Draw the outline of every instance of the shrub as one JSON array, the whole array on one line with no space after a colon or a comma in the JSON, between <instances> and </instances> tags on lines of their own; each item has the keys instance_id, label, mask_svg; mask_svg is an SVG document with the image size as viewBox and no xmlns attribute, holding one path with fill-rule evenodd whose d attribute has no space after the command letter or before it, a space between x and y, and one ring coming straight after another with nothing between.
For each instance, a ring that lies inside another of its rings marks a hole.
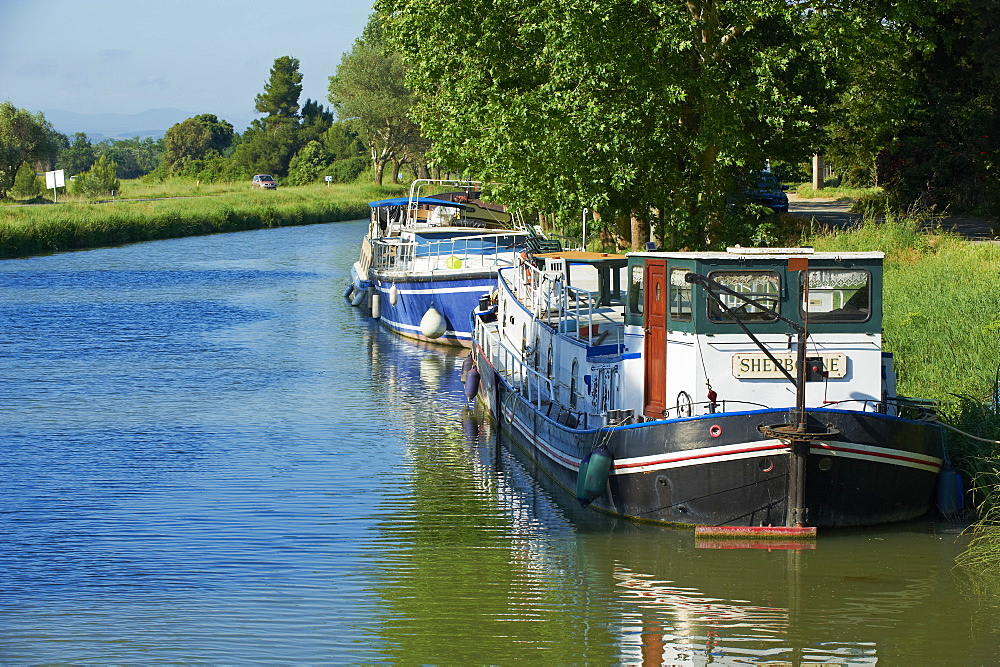
<instances>
[{"instance_id":1,"label":"shrub","mask_svg":"<svg viewBox=\"0 0 1000 667\"><path fill-rule=\"evenodd\" d=\"M335 161L323 172L323 176L328 175L333 177L334 182L341 183L351 183L357 181L360 176L371 166L371 159L367 156L357 156Z\"/></svg>"},{"instance_id":2,"label":"shrub","mask_svg":"<svg viewBox=\"0 0 1000 667\"><path fill-rule=\"evenodd\" d=\"M109 160L106 155L102 155L90 170L77 176L72 182L72 189L74 194L81 195L90 199L105 196L110 196L121 188L117 173L118 165L113 161Z\"/></svg>"},{"instance_id":3,"label":"shrub","mask_svg":"<svg viewBox=\"0 0 1000 667\"><path fill-rule=\"evenodd\" d=\"M40 196L43 190L41 183L33 167L27 162L22 162L15 176L12 193L16 198L24 200L31 200Z\"/></svg>"}]
</instances>

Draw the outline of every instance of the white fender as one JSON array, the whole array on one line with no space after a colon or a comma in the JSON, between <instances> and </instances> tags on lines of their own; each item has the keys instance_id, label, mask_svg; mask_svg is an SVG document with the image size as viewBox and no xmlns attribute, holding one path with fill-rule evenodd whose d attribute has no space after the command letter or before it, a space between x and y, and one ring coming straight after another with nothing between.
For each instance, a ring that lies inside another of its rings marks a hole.
<instances>
[{"instance_id":1,"label":"white fender","mask_svg":"<svg viewBox=\"0 0 1000 667\"><path fill-rule=\"evenodd\" d=\"M380 319L380 294L376 291L374 291L372 297L371 308L372 318L376 319Z\"/></svg>"},{"instance_id":2,"label":"white fender","mask_svg":"<svg viewBox=\"0 0 1000 667\"><path fill-rule=\"evenodd\" d=\"M399 291L397 287L394 282L391 287L389 291L389 300L391 305L394 306L397 304L398 299Z\"/></svg>"},{"instance_id":3,"label":"white fender","mask_svg":"<svg viewBox=\"0 0 1000 667\"><path fill-rule=\"evenodd\" d=\"M440 312L432 305L425 313L422 318L420 324L420 330L422 334L428 338L433 339L441 337L444 333L446 329L446 323Z\"/></svg>"}]
</instances>

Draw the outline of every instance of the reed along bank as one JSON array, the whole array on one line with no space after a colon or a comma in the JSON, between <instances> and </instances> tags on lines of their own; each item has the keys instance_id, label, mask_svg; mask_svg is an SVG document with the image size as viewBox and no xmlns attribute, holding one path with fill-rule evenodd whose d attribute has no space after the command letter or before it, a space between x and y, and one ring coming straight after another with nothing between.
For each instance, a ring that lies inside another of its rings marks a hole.
<instances>
[{"instance_id":1,"label":"reed along bank","mask_svg":"<svg viewBox=\"0 0 1000 667\"><path fill-rule=\"evenodd\" d=\"M293 226L367 218L369 214L368 202L401 193L400 187L350 184L329 186L319 185L281 188L271 191L244 189L205 195L112 200L93 203L77 201L54 204L0 207L0 258L13 258L163 239L266 228Z\"/></svg>"}]
</instances>

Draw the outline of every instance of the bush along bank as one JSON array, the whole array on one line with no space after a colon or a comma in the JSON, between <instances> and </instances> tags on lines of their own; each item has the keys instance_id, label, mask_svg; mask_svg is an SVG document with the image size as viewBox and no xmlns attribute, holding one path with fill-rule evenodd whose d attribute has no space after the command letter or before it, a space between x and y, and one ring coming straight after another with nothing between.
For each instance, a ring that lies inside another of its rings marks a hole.
<instances>
[{"instance_id":1,"label":"bush along bank","mask_svg":"<svg viewBox=\"0 0 1000 667\"><path fill-rule=\"evenodd\" d=\"M0 208L0 258L13 258L163 239L266 228L323 223L368 218L370 201L400 194L400 188L354 185L329 188L286 188L275 192L255 191L212 196L148 201L122 201L93 204L83 203Z\"/></svg>"}]
</instances>

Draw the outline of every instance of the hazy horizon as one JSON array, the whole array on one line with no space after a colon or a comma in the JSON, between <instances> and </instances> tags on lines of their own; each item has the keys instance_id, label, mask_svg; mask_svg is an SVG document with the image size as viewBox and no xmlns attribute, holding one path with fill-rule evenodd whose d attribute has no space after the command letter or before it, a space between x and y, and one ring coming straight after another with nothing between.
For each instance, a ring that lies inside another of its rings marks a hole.
<instances>
[{"instance_id":1,"label":"hazy horizon","mask_svg":"<svg viewBox=\"0 0 1000 667\"><path fill-rule=\"evenodd\" d=\"M200 3L185 0L159 4L133 3L122 0L99 0L91 4L59 0L40 0L29 4L15 0L0 0L4 19L0 28L0 53L6 66L0 72L0 100L31 111L61 111L74 114L135 114L172 108L191 114L212 113L223 118L254 118L254 97L262 92L275 58L286 55L298 58L303 76L302 102L309 98L327 105L326 92L329 77L334 74L343 53L349 51L367 22L371 1L307 0L292 6L236 2Z\"/></svg>"}]
</instances>

